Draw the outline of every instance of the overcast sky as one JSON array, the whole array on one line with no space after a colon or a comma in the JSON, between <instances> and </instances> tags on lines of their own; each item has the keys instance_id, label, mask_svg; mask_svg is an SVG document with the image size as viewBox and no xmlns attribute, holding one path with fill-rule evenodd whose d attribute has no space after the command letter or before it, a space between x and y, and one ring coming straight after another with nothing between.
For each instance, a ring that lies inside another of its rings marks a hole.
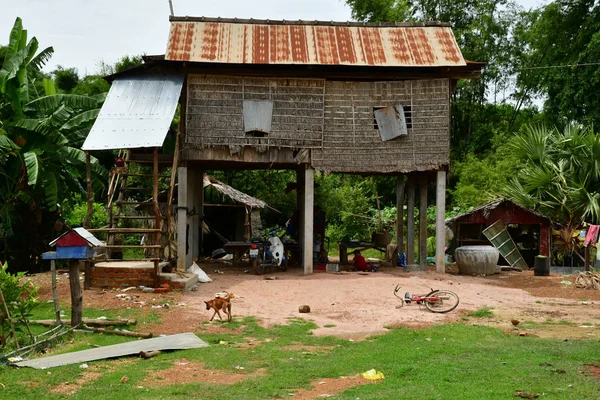
<instances>
[{"instance_id":1,"label":"overcast sky","mask_svg":"<svg viewBox=\"0 0 600 400\"><path fill-rule=\"evenodd\" d=\"M55 53L45 70L50 72L57 65L77 68L81 76L98 72L100 61L112 64L125 55L150 54L164 54L168 38L169 24L169 0L0 0L0 44L6 44L11 29L17 16L22 18L25 29L40 42L40 49L53 45ZM210 17L303 20L346 21L351 19L350 9L343 0L172 0L175 16L205 16ZM535 6L541 0L520 0L524 5Z\"/></svg>"}]
</instances>

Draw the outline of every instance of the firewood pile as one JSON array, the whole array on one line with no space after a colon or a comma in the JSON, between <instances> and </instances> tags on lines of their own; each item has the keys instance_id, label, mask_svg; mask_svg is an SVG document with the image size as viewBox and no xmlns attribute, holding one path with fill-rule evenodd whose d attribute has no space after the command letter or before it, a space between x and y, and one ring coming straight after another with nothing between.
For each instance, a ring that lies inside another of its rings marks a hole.
<instances>
[{"instance_id":1,"label":"firewood pile","mask_svg":"<svg viewBox=\"0 0 600 400\"><path fill-rule=\"evenodd\" d=\"M600 272L594 271L587 271L583 272L580 272L576 279L575 283L575 287L585 289L591 289L600 290Z\"/></svg>"}]
</instances>

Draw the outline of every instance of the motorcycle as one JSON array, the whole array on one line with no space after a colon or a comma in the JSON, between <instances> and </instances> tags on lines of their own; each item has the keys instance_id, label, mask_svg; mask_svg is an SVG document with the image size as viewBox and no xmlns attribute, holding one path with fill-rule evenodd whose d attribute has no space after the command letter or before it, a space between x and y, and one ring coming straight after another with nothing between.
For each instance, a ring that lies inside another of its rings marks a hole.
<instances>
[{"instance_id":1,"label":"motorcycle","mask_svg":"<svg viewBox=\"0 0 600 400\"><path fill-rule=\"evenodd\" d=\"M249 251L249 256L252 262L253 269L256 274L259 275L263 274L272 269L277 269L281 271L287 271L287 261L284 252L284 245L280 238L276 234L281 230L279 229L272 231L268 233L270 237L266 240L264 240L253 242Z\"/></svg>"}]
</instances>

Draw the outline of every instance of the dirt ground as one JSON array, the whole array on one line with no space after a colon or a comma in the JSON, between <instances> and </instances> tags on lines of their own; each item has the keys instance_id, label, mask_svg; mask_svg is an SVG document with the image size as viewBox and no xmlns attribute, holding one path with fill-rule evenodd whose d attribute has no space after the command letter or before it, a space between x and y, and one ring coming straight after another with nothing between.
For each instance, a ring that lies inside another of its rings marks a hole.
<instances>
[{"instance_id":1,"label":"dirt ground","mask_svg":"<svg viewBox=\"0 0 600 400\"><path fill-rule=\"evenodd\" d=\"M553 274L549 277L534 276L533 271L517 272L505 272L487 277L475 277L436 273L432 271L405 273L396 268L382 268L379 272L364 274L355 272L327 273L318 271L305 277L299 268L258 276L230 266L215 263L200 265L214 282L200 284L196 291L161 294L143 293L136 288L128 291L93 289L84 292L84 307L122 309L122 317L130 316L128 310L137 309L143 312L155 312L161 315L162 323L140 326L137 330L163 334L169 334L207 329L215 333L226 327L217 321L207 327L202 325L213 313L206 310L203 301L212 298L216 292L227 291L236 295L232 305L233 317L256 316L264 325L285 324L289 318L304 318L312 320L318 325L314 335L331 335L359 340L370 335L384 333L390 326L404 326L418 328L446 322L472 323L497 327L516 334L523 330L522 326L512 326L511 320L545 323L541 325L527 324L526 334L564 339L600 337L600 291L576 289L574 276ZM401 287L400 293L409 292L419 294L427 293L431 288L452 290L459 295L461 304L449 314L434 314L414 303L396 310L400 300L393 296L393 290L398 283ZM42 301L51 300L51 280L49 272L27 277L42 287L39 296ZM64 305L70 304L68 275L62 270L58 282L59 297ZM486 319L467 317L466 313L490 306L495 316ZM301 314L297 308L302 305L310 305L311 313ZM572 281L570 286L560 281ZM573 322L575 326L558 322Z\"/></svg>"}]
</instances>

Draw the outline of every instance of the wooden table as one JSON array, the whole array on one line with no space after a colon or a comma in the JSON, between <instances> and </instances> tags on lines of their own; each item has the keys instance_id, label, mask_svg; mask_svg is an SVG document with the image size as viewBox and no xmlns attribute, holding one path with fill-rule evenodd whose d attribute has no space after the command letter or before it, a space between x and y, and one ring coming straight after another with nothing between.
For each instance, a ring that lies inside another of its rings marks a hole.
<instances>
[{"instance_id":1,"label":"wooden table","mask_svg":"<svg viewBox=\"0 0 600 400\"><path fill-rule=\"evenodd\" d=\"M241 241L230 241L223 244L223 249L228 252L232 252L233 256L232 265L237 266L241 259L244 254L251 248L252 244L251 242Z\"/></svg>"},{"instance_id":2,"label":"wooden table","mask_svg":"<svg viewBox=\"0 0 600 400\"><path fill-rule=\"evenodd\" d=\"M367 242L351 241L349 242L338 242L339 246L339 250L340 264L349 264L348 259L348 249L355 249L360 250L371 249L375 249L385 254L386 250L374 245L373 243Z\"/></svg>"}]
</instances>

